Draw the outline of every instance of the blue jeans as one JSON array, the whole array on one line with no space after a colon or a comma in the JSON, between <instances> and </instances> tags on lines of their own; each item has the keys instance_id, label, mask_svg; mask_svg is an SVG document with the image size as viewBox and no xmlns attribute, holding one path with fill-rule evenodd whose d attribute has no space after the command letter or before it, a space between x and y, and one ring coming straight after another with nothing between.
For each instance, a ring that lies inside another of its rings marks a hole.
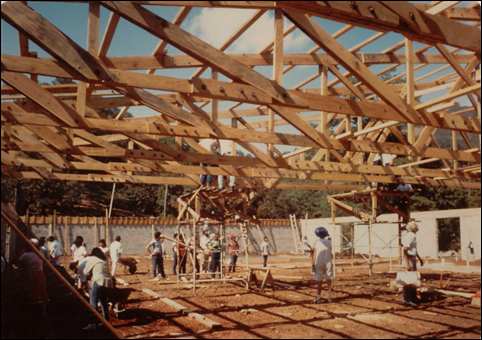
<instances>
[{"instance_id":1,"label":"blue jeans","mask_svg":"<svg viewBox=\"0 0 482 340\"><path fill-rule=\"evenodd\" d=\"M160 275L164 278L166 277L164 270L163 262L163 258L162 254L155 254L157 255L152 255L151 259L152 265L152 269L153 277L157 277L155 276Z\"/></svg>"},{"instance_id":2,"label":"blue jeans","mask_svg":"<svg viewBox=\"0 0 482 340\"><path fill-rule=\"evenodd\" d=\"M107 320L109 320L109 316L108 301L106 292L106 288L97 284L98 283L94 282L90 293L90 302L91 306L95 309L97 309L97 305L100 301L103 317Z\"/></svg>"}]
</instances>

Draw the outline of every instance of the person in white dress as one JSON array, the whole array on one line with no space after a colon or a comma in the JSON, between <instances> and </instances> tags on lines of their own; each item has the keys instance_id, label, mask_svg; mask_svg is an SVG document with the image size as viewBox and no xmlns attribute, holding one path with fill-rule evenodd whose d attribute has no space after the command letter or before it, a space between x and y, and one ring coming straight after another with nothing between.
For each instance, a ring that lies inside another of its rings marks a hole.
<instances>
[{"instance_id":1,"label":"person in white dress","mask_svg":"<svg viewBox=\"0 0 482 340\"><path fill-rule=\"evenodd\" d=\"M314 243L312 247L312 263L314 267L314 277L317 284L317 294L315 299L315 303L320 303L322 286L323 282L327 282L329 293L331 296L333 273L332 243L327 230L323 227L319 227L315 229L315 235L319 238ZM329 297L327 301L331 301Z\"/></svg>"}]
</instances>

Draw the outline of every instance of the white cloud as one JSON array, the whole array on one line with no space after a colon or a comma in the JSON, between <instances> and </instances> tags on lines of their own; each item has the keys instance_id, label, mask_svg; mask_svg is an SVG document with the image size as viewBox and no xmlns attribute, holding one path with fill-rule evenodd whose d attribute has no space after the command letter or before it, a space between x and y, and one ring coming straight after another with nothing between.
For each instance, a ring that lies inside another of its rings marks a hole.
<instances>
[{"instance_id":1,"label":"white cloud","mask_svg":"<svg viewBox=\"0 0 482 340\"><path fill-rule=\"evenodd\" d=\"M198 15L194 16L188 28L189 31L210 44L218 48L248 20L254 15L256 10L209 8L203 8ZM267 46L273 40L274 34L274 21L272 11L261 16L228 50L229 52L248 53L256 53ZM295 50L300 51L307 48L309 41L307 36L298 31L292 33L286 37L284 41L285 45L284 50L289 51ZM287 27L286 19L283 27Z\"/></svg>"}]
</instances>

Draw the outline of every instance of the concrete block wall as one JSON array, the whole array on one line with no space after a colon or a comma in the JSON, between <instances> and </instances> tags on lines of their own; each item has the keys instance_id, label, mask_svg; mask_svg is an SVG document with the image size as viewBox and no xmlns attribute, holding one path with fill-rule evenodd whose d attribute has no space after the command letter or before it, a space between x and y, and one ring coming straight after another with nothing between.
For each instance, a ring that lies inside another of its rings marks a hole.
<instances>
[{"instance_id":1,"label":"concrete block wall","mask_svg":"<svg viewBox=\"0 0 482 340\"><path fill-rule=\"evenodd\" d=\"M120 236L122 240L123 248L125 254L138 255L144 254L146 245L152 238L152 224L131 225L126 224L124 225L109 225L109 235L106 240L112 242L116 236ZM93 224L69 224L69 236L66 235L64 224L58 224L53 229L53 233L61 243L64 248L68 250L76 236L82 236L87 246L89 251L97 244L99 239L105 238L105 226L102 224L98 224L97 232ZM286 225L265 226L260 228L268 238L274 253L280 254L293 252L295 250L289 221L286 221ZM250 226L248 230L248 252L255 254L259 248L258 245L261 243L263 236L255 226ZM163 224L161 225L154 225L154 231L160 231L165 235L171 237L177 232L177 225L173 224ZM38 225L32 225L32 230L37 237L49 237L49 224L40 224ZM224 227L226 235L232 233L240 235L240 230L238 225L228 225ZM184 226L183 231L187 239L192 236L191 228ZM170 255L172 242L168 241L165 244L165 251ZM212 232L219 232L219 226L210 226ZM241 247L244 243L240 241Z\"/></svg>"},{"instance_id":2,"label":"concrete block wall","mask_svg":"<svg viewBox=\"0 0 482 340\"><path fill-rule=\"evenodd\" d=\"M462 259L468 259L468 255L467 244L472 240L475 250L475 259L481 259L481 208L473 208L471 209L459 209L435 211L416 212L412 212L411 216L415 218L420 227L417 236L417 240L418 250L421 256L437 258L439 253L438 244L438 224L437 219L450 218L456 217L460 218L461 254ZM381 223L373 225L372 249L373 254L384 257L393 256L398 256L398 226L394 223ZM333 225L331 218L301 220L302 235L307 235L310 242L314 242L315 238L314 231L317 226L325 226L329 231L333 241L333 245L336 252L340 252L341 236L341 227ZM368 254L368 226L360 224L355 224L355 240L354 245L356 253ZM337 223L358 223L359 221L353 217L341 217L336 219ZM397 221L397 216L394 214L385 214L377 218L381 221Z\"/></svg>"}]
</instances>

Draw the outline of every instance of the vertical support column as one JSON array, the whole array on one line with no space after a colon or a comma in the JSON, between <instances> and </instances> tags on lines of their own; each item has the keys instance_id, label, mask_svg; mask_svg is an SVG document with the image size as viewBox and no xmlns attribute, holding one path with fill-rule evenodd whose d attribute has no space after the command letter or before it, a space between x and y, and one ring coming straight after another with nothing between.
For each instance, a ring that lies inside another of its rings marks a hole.
<instances>
[{"instance_id":1,"label":"vertical support column","mask_svg":"<svg viewBox=\"0 0 482 340\"><path fill-rule=\"evenodd\" d=\"M373 272L373 266L372 247L372 219L369 220L368 229L368 238L369 262L368 266L369 268L368 272L369 276L372 276Z\"/></svg>"},{"instance_id":2,"label":"vertical support column","mask_svg":"<svg viewBox=\"0 0 482 340\"><path fill-rule=\"evenodd\" d=\"M457 135L457 131L453 130L451 130L451 142L453 152L458 150ZM458 162L457 160L453 160L453 169L456 170L458 169Z\"/></svg>"},{"instance_id":3,"label":"vertical support column","mask_svg":"<svg viewBox=\"0 0 482 340\"><path fill-rule=\"evenodd\" d=\"M196 268L197 252L196 254L197 248L197 239L196 222L194 218L193 219L193 249L194 257L193 274L192 281L193 291L193 295L195 295L196 291Z\"/></svg>"},{"instance_id":4,"label":"vertical support column","mask_svg":"<svg viewBox=\"0 0 482 340\"><path fill-rule=\"evenodd\" d=\"M109 244L111 243L109 229L109 222L108 209L106 208L105 212L105 216L104 233L104 239L105 239L107 244Z\"/></svg>"},{"instance_id":5,"label":"vertical support column","mask_svg":"<svg viewBox=\"0 0 482 340\"><path fill-rule=\"evenodd\" d=\"M177 251L177 255L178 259L177 263L178 263L176 270L176 281L178 285L180 281L180 274L179 272L181 259L179 256L179 252ZM180 223L177 223L176 234L177 232L177 237L176 241L178 241L180 238L181 232L180 227ZM185 256L187 256L188 255L190 251L188 247L186 245L185 250ZM176 250L180 249L179 248L179 244L177 243L174 245L176 246ZM184 244L188 244L187 240L186 240L183 235ZM195 259L194 257L193 269L195 272Z\"/></svg>"},{"instance_id":6,"label":"vertical support column","mask_svg":"<svg viewBox=\"0 0 482 340\"><path fill-rule=\"evenodd\" d=\"M406 100L409 106L415 106L415 98L414 91L415 93L414 74L414 62L413 64L414 54L413 43L410 39L406 38L405 39L406 66L406 91L407 95ZM408 122L407 127L407 139L409 144L412 145L415 143L415 136L414 125Z\"/></svg>"},{"instance_id":7,"label":"vertical support column","mask_svg":"<svg viewBox=\"0 0 482 340\"><path fill-rule=\"evenodd\" d=\"M281 85L282 81L283 69L283 15L281 9L274 9L274 31L273 54L273 80ZM268 132L274 132L275 123L274 122L274 113L270 108L268 111ZM268 143L268 151L271 153L273 149L273 145Z\"/></svg>"},{"instance_id":8,"label":"vertical support column","mask_svg":"<svg viewBox=\"0 0 482 340\"><path fill-rule=\"evenodd\" d=\"M479 122L481 119L481 101L479 97L477 96L475 96L477 101L477 115ZM480 82L481 80L481 67L480 64L476 72L476 82ZM482 146L482 137L480 133L479 136L479 150Z\"/></svg>"},{"instance_id":9,"label":"vertical support column","mask_svg":"<svg viewBox=\"0 0 482 340\"><path fill-rule=\"evenodd\" d=\"M55 233L56 228L56 224L57 218L56 211L54 208L52 219L51 229L49 235L54 235Z\"/></svg>"},{"instance_id":10,"label":"vertical support column","mask_svg":"<svg viewBox=\"0 0 482 340\"><path fill-rule=\"evenodd\" d=\"M98 216L94 217L94 226L95 238L96 246L99 242L99 229L98 224L97 217ZM109 246L109 244L106 245Z\"/></svg>"},{"instance_id":11,"label":"vertical support column","mask_svg":"<svg viewBox=\"0 0 482 340\"><path fill-rule=\"evenodd\" d=\"M328 67L325 65L319 65L320 79L320 94L324 96L328 94ZM322 111L320 113L320 124L319 128L321 133L325 135L329 135L328 124L328 112ZM324 154L324 160L329 162L329 150L325 150L323 154Z\"/></svg>"},{"instance_id":12,"label":"vertical support column","mask_svg":"<svg viewBox=\"0 0 482 340\"><path fill-rule=\"evenodd\" d=\"M225 243L224 226L224 222L220 224L220 232L219 230L220 236L221 249L220 260L220 277L223 281L225 284L224 271L224 257L225 259L224 253Z\"/></svg>"},{"instance_id":13,"label":"vertical support column","mask_svg":"<svg viewBox=\"0 0 482 340\"><path fill-rule=\"evenodd\" d=\"M71 239L70 236L71 232L70 231L70 227L68 219L69 218L68 216L64 216L64 254L68 254L69 252L69 247L71 243Z\"/></svg>"}]
</instances>

